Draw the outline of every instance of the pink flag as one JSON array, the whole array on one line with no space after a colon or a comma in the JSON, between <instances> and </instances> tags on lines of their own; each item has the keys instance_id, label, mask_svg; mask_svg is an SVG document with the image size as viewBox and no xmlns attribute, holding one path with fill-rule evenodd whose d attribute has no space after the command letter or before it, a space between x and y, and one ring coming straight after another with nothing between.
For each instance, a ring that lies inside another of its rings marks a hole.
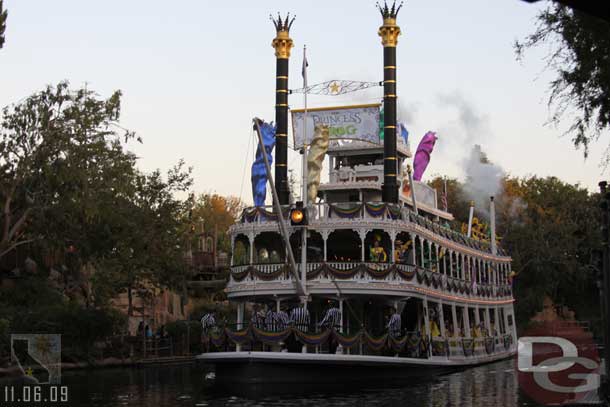
<instances>
[{"instance_id":1,"label":"pink flag","mask_svg":"<svg viewBox=\"0 0 610 407\"><path fill-rule=\"evenodd\" d=\"M428 131L424 136L420 142L416 151L414 159L414 170L413 179L416 181L421 181L423 174L427 167L430 160L430 156L433 150L437 137L435 132Z\"/></svg>"}]
</instances>

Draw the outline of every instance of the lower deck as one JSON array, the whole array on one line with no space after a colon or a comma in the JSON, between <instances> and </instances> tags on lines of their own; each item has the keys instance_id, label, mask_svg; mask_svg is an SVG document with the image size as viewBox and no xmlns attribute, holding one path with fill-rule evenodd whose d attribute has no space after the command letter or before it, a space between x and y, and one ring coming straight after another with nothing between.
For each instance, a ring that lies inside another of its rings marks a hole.
<instances>
[{"instance_id":1,"label":"lower deck","mask_svg":"<svg viewBox=\"0 0 610 407\"><path fill-rule=\"evenodd\" d=\"M388 356L271 352L221 352L204 354L197 356L198 362L215 365L216 381L246 384L294 383L299 384L315 384L367 382L400 382L401 380L415 377L422 378L450 373L454 371L510 358L516 353L512 348L492 354L468 357L432 357L425 359Z\"/></svg>"}]
</instances>

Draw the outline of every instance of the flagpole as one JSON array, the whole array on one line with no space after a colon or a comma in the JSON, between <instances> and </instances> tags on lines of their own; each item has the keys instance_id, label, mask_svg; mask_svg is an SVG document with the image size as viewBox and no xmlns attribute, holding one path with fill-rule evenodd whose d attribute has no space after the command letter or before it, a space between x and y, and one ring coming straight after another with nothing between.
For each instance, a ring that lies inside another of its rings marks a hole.
<instances>
[{"instance_id":1,"label":"flagpole","mask_svg":"<svg viewBox=\"0 0 610 407\"><path fill-rule=\"evenodd\" d=\"M304 89L304 104L303 127L303 140L302 183L302 197L303 207L307 214L311 213L308 211L307 176L308 167L307 160L307 85L307 70L306 47L304 44L303 51L303 65L302 70ZM306 281L307 275L307 224L302 229L301 254L301 279L304 283L303 285L305 294L303 304L304 309L307 310L307 285ZM302 353L307 353L307 346L303 344Z\"/></svg>"},{"instance_id":2,"label":"flagpole","mask_svg":"<svg viewBox=\"0 0 610 407\"><path fill-rule=\"evenodd\" d=\"M303 66L302 71L304 87L304 103L303 126L303 162L302 167L303 171L302 176L302 199L304 207L307 207L307 149L307 117L308 113L307 102L307 76L306 72L307 66L306 51L306 47L304 44L303 53Z\"/></svg>"},{"instance_id":3,"label":"flagpole","mask_svg":"<svg viewBox=\"0 0 610 407\"><path fill-rule=\"evenodd\" d=\"M445 212L448 212L448 205L447 186L447 179L445 178L443 179L444 183L444 194L443 192L444 198L444 208Z\"/></svg>"},{"instance_id":4,"label":"flagpole","mask_svg":"<svg viewBox=\"0 0 610 407\"><path fill-rule=\"evenodd\" d=\"M304 104L303 127L303 143L302 150L303 148L302 169L302 199L304 210L308 212L308 201L307 174L308 170L307 157L307 88L307 68L306 47L304 44L303 53L303 65L302 70L304 89ZM307 229L305 225L302 230L301 259L301 279L306 278L307 234Z\"/></svg>"}]
</instances>

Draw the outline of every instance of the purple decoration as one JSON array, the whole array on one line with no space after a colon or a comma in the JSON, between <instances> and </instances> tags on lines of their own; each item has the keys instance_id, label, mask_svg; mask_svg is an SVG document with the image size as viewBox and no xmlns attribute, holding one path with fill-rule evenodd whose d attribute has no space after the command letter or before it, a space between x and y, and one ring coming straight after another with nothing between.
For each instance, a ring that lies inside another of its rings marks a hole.
<instances>
[{"instance_id":1,"label":"purple decoration","mask_svg":"<svg viewBox=\"0 0 610 407\"><path fill-rule=\"evenodd\" d=\"M437 137L435 132L428 131L424 136L420 142L416 151L414 159L414 170L413 179L416 181L421 181L423 174L427 167L430 160L430 156L433 150Z\"/></svg>"}]
</instances>

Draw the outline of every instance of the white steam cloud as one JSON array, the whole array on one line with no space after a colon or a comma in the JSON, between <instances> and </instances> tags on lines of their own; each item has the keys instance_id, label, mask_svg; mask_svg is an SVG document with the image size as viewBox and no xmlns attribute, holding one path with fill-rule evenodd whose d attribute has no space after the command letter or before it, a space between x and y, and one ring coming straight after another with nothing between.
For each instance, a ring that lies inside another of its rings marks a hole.
<instances>
[{"instance_id":1,"label":"white steam cloud","mask_svg":"<svg viewBox=\"0 0 610 407\"><path fill-rule=\"evenodd\" d=\"M493 137L488 117L478 112L475 106L458 91L452 93L438 95L437 99L440 106L454 110L457 114L457 118L439 129L440 137L438 145L441 154L446 157L451 157L462 170L464 178L464 191L467 199L475 202L475 208L477 212L485 216L487 221L489 214L489 196L498 196L502 191L502 181L506 173L501 166L489 161L481 147L485 141L489 142ZM442 136L447 133L447 137Z\"/></svg>"},{"instance_id":2,"label":"white steam cloud","mask_svg":"<svg viewBox=\"0 0 610 407\"><path fill-rule=\"evenodd\" d=\"M464 181L464 192L469 200L475 201L475 208L482 213L489 216L489 198L492 196L498 196L502 191L502 181L505 175L504 170L498 165L488 162L486 157L479 145L475 145L472 149L469 156L464 163L464 171L466 177Z\"/></svg>"}]
</instances>

